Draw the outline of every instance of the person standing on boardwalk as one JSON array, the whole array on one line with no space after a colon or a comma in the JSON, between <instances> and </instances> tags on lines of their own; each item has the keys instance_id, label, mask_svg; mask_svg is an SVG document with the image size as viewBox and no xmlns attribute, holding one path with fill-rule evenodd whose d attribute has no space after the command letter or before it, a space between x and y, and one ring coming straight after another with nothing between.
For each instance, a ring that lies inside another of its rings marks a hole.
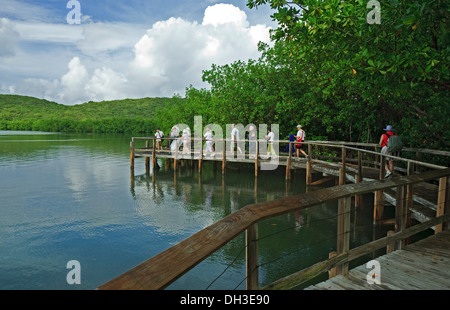
<instances>
[{"instance_id":1,"label":"person standing on boardwalk","mask_svg":"<svg viewBox=\"0 0 450 310\"><path fill-rule=\"evenodd\" d=\"M204 154L202 154L206 156L209 153L213 158L214 156L214 155L212 147L213 143L212 138L213 140L213 135L211 130L210 128L206 128L206 132L204 136L204 139L206 139L206 149Z\"/></svg>"},{"instance_id":2,"label":"person standing on boardwalk","mask_svg":"<svg viewBox=\"0 0 450 310\"><path fill-rule=\"evenodd\" d=\"M169 144L171 144L171 149L175 150L175 144L179 143L175 140L179 138L180 131L180 127L179 129L178 123L171 128L170 135L171 140L169 140Z\"/></svg>"},{"instance_id":3,"label":"person standing on boardwalk","mask_svg":"<svg viewBox=\"0 0 450 310\"><path fill-rule=\"evenodd\" d=\"M161 151L162 149L162 142L161 138L165 137L164 136L164 133L158 128L157 127L155 135L156 141L156 149L157 151Z\"/></svg>"},{"instance_id":4,"label":"person standing on boardwalk","mask_svg":"<svg viewBox=\"0 0 450 310\"><path fill-rule=\"evenodd\" d=\"M250 159L254 159L256 156L256 150L257 136L255 128L252 124L249 128L249 137L248 135L249 143L249 148L248 146L249 153L249 157Z\"/></svg>"},{"instance_id":5,"label":"person standing on boardwalk","mask_svg":"<svg viewBox=\"0 0 450 310\"><path fill-rule=\"evenodd\" d=\"M268 155L273 155L271 156L276 157L276 153L273 145L274 139L275 138L274 133L270 130L268 130L268 133L266 137L268 141Z\"/></svg>"},{"instance_id":6,"label":"person standing on boardwalk","mask_svg":"<svg viewBox=\"0 0 450 310\"><path fill-rule=\"evenodd\" d=\"M191 152L191 132L189 127L188 127L184 129L182 133L183 145L183 154L190 154Z\"/></svg>"},{"instance_id":7,"label":"person standing on boardwalk","mask_svg":"<svg viewBox=\"0 0 450 310\"><path fill-rule=\"evenodd\" d=\"M387 155L398 156L401 149L403 145L398 135L394 133L394 129L392 125L388 125L384 130L386 132L381 135L379 143L381 147L381 154ZM387 157L385 159L385 167L386 171L385 178L392 176L394 169L394 159Z\"/></svg>"},{"instance_id":8,"label":"person standing on boardwalk","mask_svg":"<svg viewBox=\"0 0 450 310\"><path fill-rule=\"evenodd\" d=\"M297 135L294 137L297 139L297 143L295 144L296 152L296 156L299 157L299 153L301 152L307 159L308 157L308 156L302 148L302 143L305 139L305 131L303 130L301 125L297 125Z\"/></svg>"},{"instance_id":9,"label":"person standing on boardwalk","mask_svg":"<svg viewBox=\"0 0 450 310\"><path fill-rule=\"evenodd\" d=\"M231 152L234 153L235 144L237 146L237 150L242 154L243 153L241 149L238 144L239 140L239 132L238 128L236 128L235 124L232 125L231 138L232 141L231 146Z\"/></svg>"}]
</instances>

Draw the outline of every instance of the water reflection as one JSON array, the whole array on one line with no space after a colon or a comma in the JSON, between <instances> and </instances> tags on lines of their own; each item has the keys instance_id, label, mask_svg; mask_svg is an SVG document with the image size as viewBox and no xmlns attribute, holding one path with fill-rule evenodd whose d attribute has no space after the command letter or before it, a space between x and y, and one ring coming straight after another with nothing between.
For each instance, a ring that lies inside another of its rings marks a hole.
<instances>
[{"instance_id":1,"label":"water reflection","mask_svg":"<svg viewBox=\"0 0 450 310\"><path fill-rule=\"evenodd\" d=\"M131 175L130 191L137 203L137 213L145 219L148 225L154 225L166 233L182 232L193 234L249 204L267 201L312 191L321 187L306 187L304 180L306 176L301 171L293 174L292 180L285 181L284 169L262 173L255 179L252 165L248 168L227 167L227 171L223 176L220 169L216 169L213 162L204 163L201 173L188 161L179 169L175 171L164 163L164 159L158 159L161 168L141 175ZM328 258L329 253L336 250L337 216L337 201L318 205L314 207L272 218L259 222L259 268L261 286L267 284ZM193 288L204 289L214 282L211 288L237 288L242 289L246 287L242 277L245 277L244 236L240 235L169 287L180 290L196 281ZM371 241L376 236L372 228L370 208L352 208L352 247ZM224 279L214 281L216 276L221 274L225 269L229 275L223 275ZM197 277L205 273L205 277ZM232 267L226 264L234 263Z\"/></svg>"},{"instance_id":2,"label":"water reflection","mask_svg":"<svg viewBox=\"0 0 450 310\"><path fill-rule=\"evenodd\" d=\"M227 167L226 175L222 175L221 170L216 170L213 163L204 163L201 173L188 163L176 171L164 168L139 175L131 175L130 192L136 201L137 213L144 218L147 224L155 226L166 233L185 232L191 230L191 234L214 223L247 205L276 199L305 192L304 175L300 175L288 182L285 181L284 170L261 173L255 178L250 166L247 172L246 167ZM308 209L265 220L259 223L261 275L262 280L268 283L299 269L299 264L305 266L325 257L335 246L336 223L334 219L337 208L329 204L325 204L314 209ZM245 275L244 236L240 235L172 285L171 288L178 289L189 283L200 274L206 274L200 279L196 279L195 288L205 289L215 277L227 268L227 275L223 275L224 279L214 282L213 289L226 283L225 288L245 288L245 281L239 284ZM314 239L317 243L317 236L324 236L320 248L313 248ZM329 218L325 224L316 219L324 217ZM159 167L166 167L165 163L160 162ZM232 269L227 265L234 261Z\"/></svg>"},{"instance_id":3,"label":"water reflection","mask_svg":"<svg viewBox=\"0 0 450 310\"><path fill-rule=\"evenodd\" d=\"M221 167L209 161L204 162L200 174L197 163L185 162L176 171L162 159L158 159L160 170L145 170L144 163L137 159L135 174L129 172L129 137L125 135L43 134L21 135L0 135L0 234L0 289L93 289L217 221L247 205L303 193L307 190L304 171L293 172L291 181L285 182L285 170L260 171L256 180L253 165L227 165L226 175L222 175ZM324 258L336 248L336 204L324 204L313 208L265 220L259 223L259 251L261 284L267 284ZM172 285L170 289L205 289L211 284L210 289L245 288L244 247L244 236L240 235ZM355 212L352 243L364 242L372 238L372 220L371 207ZM73 259L79 260L85 273L81 287L69 287L65 280L67 272L66 262ZM226 269L226 273L212 283Z\"/></svg>"}]
</instances>

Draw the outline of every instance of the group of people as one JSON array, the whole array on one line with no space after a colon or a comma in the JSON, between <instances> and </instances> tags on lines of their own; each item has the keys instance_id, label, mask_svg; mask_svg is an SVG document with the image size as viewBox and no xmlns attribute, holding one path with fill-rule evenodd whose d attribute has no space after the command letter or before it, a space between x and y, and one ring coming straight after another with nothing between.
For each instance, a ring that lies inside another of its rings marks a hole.
<instances>
[{"instance_id":1,"label":"group of people","mask_svg":"<svg viewBox=\"0 0 450 310\"><path fill-rule=\"evenodd\" d=\"M170 135L169 146L171 151L174 151L178 149L183 145L183 153L190 153L190 148L191 132L189 127L187 127L181 131L177 123L176 125L171 128ZM257 133L255 126L250 125L248 139L249 140L248 149L250 158L255 158L256 153ZM214 156L214 147L213 136L211 128L207 127L203 137L206 141L206 146L203 155L209 155ZM239 130L234 123L232 125L230 149L231 153L236 149L240 154L244 154L239 144ZM300 124L297 127L298 131L295 137L298 143L295 145L297 157L299 157L300 152L307 157L307 155L302 148L302 143L305 139L305 132ZM268 143L267 154L273 156L277 156L275 148L273 144L275 140L275 135L269 128L266 138ZM162 141L164 134L158 127L155 134L156 142L156 150L159 151L163 150Z\"/></svg>"},{"instance_id":2,"label":"group of people","mask_svg":"<svg viewBox=\"0 0 450 310\"><path fill-rule=\"evenodd\" d=\"M177 123L171 130L169 143L171 151L175 151L183 145L183 153L190 153L190 148L191 132L189 126L181 131L181 138L180 135L180 129ZM382 130L386 131L381 136L379 142L381 149L381 154L395 156L399 156L399 151L402 146L401 140L398 142L401 146L388 147L389 139L393 140L399 136L394 133L394 129L390 124ZM306 135L301 125L297 125L297 132L294 136L295 140L295 144L296 156L299 157L301 152L307 158L309 157L303 149L303 144ZM248 149L250 158L255 158L256 154L257 133L254 125L249 126L248 145ZM214 147L213 134L211 128L207 127L203 137L206 141L206 147L203 154L205 156L209 155L214 157ZM230 151L234 153L235 148L240 154L244 154L239 144L239 131L235 124L232 125ZM275 140L275 135L269 128L266 138L268 143L267 154L273 156L277 156L276 151L273 144ZM392 176L394 169L394 159L386 157L385 165L386 173L385 178ZM162 138L164 138L164 134L158 127L155 134L156 142L156 150L162 151Z\"/></svg>"}]
</instances>

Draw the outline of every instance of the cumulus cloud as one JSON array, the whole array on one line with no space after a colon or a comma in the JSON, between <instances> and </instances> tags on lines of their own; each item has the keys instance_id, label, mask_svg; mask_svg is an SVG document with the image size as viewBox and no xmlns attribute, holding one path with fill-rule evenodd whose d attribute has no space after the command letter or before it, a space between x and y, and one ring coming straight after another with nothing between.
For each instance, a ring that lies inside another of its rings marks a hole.
<instances>
[{"instance_id":1,"label":"cumulus cloud","mask_svg":"<svg viewBox=\"0 0 450 310\"><path fill-rule=\"evenodd\" d=\"M134 73L149 83L150 90L152 85L157 86L153 89L155 93L159 89L167 96L181 91L190 84L197 85L201 84L202 70L209 69L212 63L219 64L226 64L240 59L245 60L260 57L256 46L259 41L269 42L269 27L262 25L258 25L250 27L245 13L238 8L228 4L217 4L206 9L202 24L195 22L190 22L180 18L173 18L155 23L135 45L135 58L133 63Z\"/></svg>"},{"instance_id":2,"label":"cumulus cloud","mask_svg":"<svg viewBox=\"0 0 450 310\"><path fill-rule=\"evenodd\" d=\"M55 29L55 25L39 25L40 33L31 31L29 24L22 24L21 29L28 40L41 42L47 40L54 44L59 39L62 46L72 46L76 52L70 57L64 72L56 79L31 78L23 81L16 89L16 93L25 92L27 87L35 92L45 93L45 98L65 104L77 104L91 100L95 101L132 98L171 96L176 93L183 95L186 87L190 85L197 87L207 87L202 81L202 71L211 68L212 63L220 65L239 60L255 59L259 57L257 46L258 41L269 42L269 33L270 27L262 24L251 26L245 13L235 6L227 4L217 4L207 8L201 23L174 17L154 23L151 28L146 30L129 24L119 23L97 23L93 22L75 27L62 26L59 32ZM0 28L12 32L12 27L4 22L0 22ZM6 48L2 45L4 55L13 51L11 47ZM71 34L70 38L59 35L65 32Z\"/></svg>"},{"instance_id":3,"label":"cumulus cloud","mask_svg":"<svg viewBox=\"0 0 450 310\"><path fill-rule=\"evenodd\" d=\"M7 57L15 55L15 51L16 43L19 37L19 33L15 30L13 24L9 19L5 18L0 18L0 57Z\"/></svg>"},{"instance_id":4,"label":"cumulus cloud","mask_svg":"<svg viewBox=\"0 0 450 310\"><path fill-rule=\"evenodd\" d=\"M61 78L61 91L60 100L65 103L77 103L87 98L85 88L86 84L89 80L89 75L87 70L84 65L81 64L79 57L75 57L69 62L68 67L69 71Z\"/></svg>"}]
</instances>

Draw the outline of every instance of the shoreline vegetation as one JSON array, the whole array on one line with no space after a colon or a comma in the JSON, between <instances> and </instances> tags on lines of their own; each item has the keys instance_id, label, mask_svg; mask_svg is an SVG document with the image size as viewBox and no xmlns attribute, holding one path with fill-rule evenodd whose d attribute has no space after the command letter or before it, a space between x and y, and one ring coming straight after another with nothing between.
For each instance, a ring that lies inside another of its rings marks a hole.
<instances>
[{"instance_id":1,"label":"shoreline vegetation","mask_svg":"<svg viewBox=\"0 0 450 310\"><path fill-rule=\"evenodd\" d=\"M365 0L351 1L325 1L305 0L303 4L272 0L247 0L249 9L268 4L276 12L271 16L280 26L271 32L272 45L259 42L260 58L238 61L223 65L211 64L211 68L202 71L202 80L209 85L209 89L187 86L184 98L177 94L170 98L146 98L84 103L79 105L67 106L40 99L15 95L0 95L0 130L24 130L114 133L142 133L153 135L158 127L167 135L174 124L185 124L193 128L195 116L202 116L203 127L214 123L224 128L229 124L279 125L279 138L285 140L297 132L296 128L299 123L306 132L306 140L319 140L378 143L387 125L392 125L406 147L450 151L450 100L449 39L448 2L427 0L411 3L394 0L383 6L381 24L370 24L366 18L371 12ZM259 133L261 139L267 133Z\"/></svg>"},{"instance_id":2,"label":"shoreline vegetation","mask_svg":"<svg viewBox=\"0 0 450 310\"><path fill-rule=\"evenodd\" d=\"M169 98L152 98L130 99L96 102L91 101L83 104L70 106L28 96L14 95L0 95L0 130L34 131L88 133L152 133L155 129L155 110L166 105L170 105L173 100Z\"/></svg>"}]
</instances>

